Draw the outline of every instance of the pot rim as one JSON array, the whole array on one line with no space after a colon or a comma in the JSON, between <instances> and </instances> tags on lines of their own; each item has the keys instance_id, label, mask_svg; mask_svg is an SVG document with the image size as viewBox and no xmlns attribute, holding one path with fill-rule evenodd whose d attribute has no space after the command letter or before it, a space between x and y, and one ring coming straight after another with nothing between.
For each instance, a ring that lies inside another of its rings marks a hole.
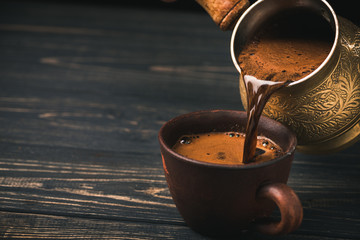
<instances>
[{"instance_id":1,"label":"pot rim","mask_svg":"<svg viewBox=\"0 0 360 240\"><path fill-rule=\"evenodd\" d=\"M288 87L292 86L297 85L306 81L311 78L324 68L330 61L336 50L338 44L339 38L339 26L338 19L332 7L327 1L323 0L316 0L323 3L328 9L321 9L323 12L323 14L327 11L331 13L332 19L328 19L329 22L332 21L334 22L334 28L335 36L333 44L329 53L323 62L313 71L308 75L298 80L294 81L287 86ZM249 14L257 8L261 6L262 3L271 0L259 0L251 5L241 16L237 22L233 30L231 38L230 45L231 56L233 63L240 74L243 73L238 63L237 58L235 54L235 39L237 38L237 34L240 25ZM282 0L288 2L289 0ZM298 0L291 0L296 2ZM327 17L323 15L325 19Z\"/></svg>"}]
</instances>

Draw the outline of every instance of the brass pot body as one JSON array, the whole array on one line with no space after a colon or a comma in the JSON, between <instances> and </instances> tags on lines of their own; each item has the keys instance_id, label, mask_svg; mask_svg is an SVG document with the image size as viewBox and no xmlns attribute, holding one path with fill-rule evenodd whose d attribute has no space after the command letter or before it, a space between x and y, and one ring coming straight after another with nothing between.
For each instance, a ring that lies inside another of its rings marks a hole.
<instances>
[{"instance_id":1,"label":"brass pot body","mask_svg":"<svg viewBox=\"0 0 360 240\"><path fill-rule=\"evenodd\" d=\"M246 93L242 77L242 72L237 61L237 56L248 39L261 24L269 17L279 12L291 8L304 7L316 11L328 21L335 33L333 45L329 54L322 64L314 71L306 77L292 83L287 87L279 91L272 96L265 107L263 114L286 125L296 133L298 141L298 150L309 153L326 153L340 150L359 140L360 134L360 29L349 21L336 15L329 4L323 0L260 0L247 9L235 26L231 41L231 52L233 61L240 74L240 92L243 105L247 107Z\"/></svg>"}]
</instances>

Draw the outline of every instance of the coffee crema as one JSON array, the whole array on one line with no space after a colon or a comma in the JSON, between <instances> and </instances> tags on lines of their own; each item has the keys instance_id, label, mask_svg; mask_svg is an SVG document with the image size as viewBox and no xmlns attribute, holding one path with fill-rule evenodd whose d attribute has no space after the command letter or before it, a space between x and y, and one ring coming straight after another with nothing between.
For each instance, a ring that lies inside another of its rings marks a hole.
<instances>
[{"instance_id":1,"label":"coffee crema","mask_svg":"<svg viewBox=\"0 0 360 240\"><path fill-rule=\"evenodd\" d=\"M275 16L267 21L254 35L245 45L238 56L238 62L242 70L244 70L246 75L250 75L262 80L281 81L285 81L289 80L294 81L301 79L312 72L321 65L330 52L333 44L335 34L330 25L323 17L310 10L290 10Z\"/></svg>"},{"instance_id":2,"label":"coffee crema","mask_svg":"<svg viewBox=\"0 0 360 240\"><path fill-rule=\"evenodd\" d=\"M172 148L177 153L189 158L210 163L234 165L241 165L245 164L243 161L243 153L245 137L245 133L233 132L209 132L211 133L206 133L191 135L185 135L179 138L178 140ZM275 143L271 140L260 135L257 140L255 157L253 162L259 163L271 160L283 155L284 153L282 149Z\"/></svg>"}]
</instances>

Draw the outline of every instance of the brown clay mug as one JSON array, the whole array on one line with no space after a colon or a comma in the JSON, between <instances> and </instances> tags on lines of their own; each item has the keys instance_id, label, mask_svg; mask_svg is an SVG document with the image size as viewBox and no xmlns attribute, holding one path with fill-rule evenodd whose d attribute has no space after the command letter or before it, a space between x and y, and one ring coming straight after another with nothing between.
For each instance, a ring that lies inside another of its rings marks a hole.
<instances>
[{"instance_id":1,"label":"brown clay mug","mask_svg":"<svg viewBox=\"0 0 360 240\"><path fill-rule=\"evenodd\" d=\"M203 235L216 236L240 235L244 230L253 229L264 234L274 235L285 234L297 229L301 223L303 215L303 210L300 200L291 188L286 185L295 151L297 141L295 135L286 127L280 123L266 117L260 117L258 133L274 141L283 149L286 154L280 157L261 163L252 163L244 165L229 165L209 163L191 159L178 154L171 149L174 144L182 135L203 133L232 131L243 132L247 121L246 113L241 111L221 110L212 110L208 111L200 111L182 115L175 118L164 124L159 133L159 137L164 171L170 192L178 210L189 227ZM281 220L277 222L270 220L265 222L260 220L270 215L277 204L281 214Z\"/></svg>"}]
</instances>

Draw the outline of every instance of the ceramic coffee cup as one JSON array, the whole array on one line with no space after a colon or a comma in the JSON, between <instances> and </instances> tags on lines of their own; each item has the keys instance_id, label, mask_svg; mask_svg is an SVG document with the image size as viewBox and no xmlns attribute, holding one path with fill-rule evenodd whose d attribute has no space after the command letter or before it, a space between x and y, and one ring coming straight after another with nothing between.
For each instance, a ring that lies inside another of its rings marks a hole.
<instances>
[{"instance_id":1,"label":"ceramic coffee cup","mask_svg":"<svg viewBox=\"0 0 360 240\"><path fill-rule=\"evenodd\" d=\"M303 210L300 200L291 188L286 185L295 151L297 141L295 135L285 126L267 117L260 117L258 133L274 141L284 150L285 155L262 163L251 163L244 165L229 165L208 163L188 158L174 152L171 148L182 135L215 132L244 132L247 119L246 112L225 110L212 110L195 112L179 116L165 123L159 133L159 138L164 170L169 189L176 207L189 227L203 235L216 236L229 236L241 234L244 230L253 229L262 233L272 235L286 234L297 229L301 223L303 215ZM281 214L281 220L277 222L273 220L261 221L272 213L277 204Z\"/></svg>"}]
</instances>

